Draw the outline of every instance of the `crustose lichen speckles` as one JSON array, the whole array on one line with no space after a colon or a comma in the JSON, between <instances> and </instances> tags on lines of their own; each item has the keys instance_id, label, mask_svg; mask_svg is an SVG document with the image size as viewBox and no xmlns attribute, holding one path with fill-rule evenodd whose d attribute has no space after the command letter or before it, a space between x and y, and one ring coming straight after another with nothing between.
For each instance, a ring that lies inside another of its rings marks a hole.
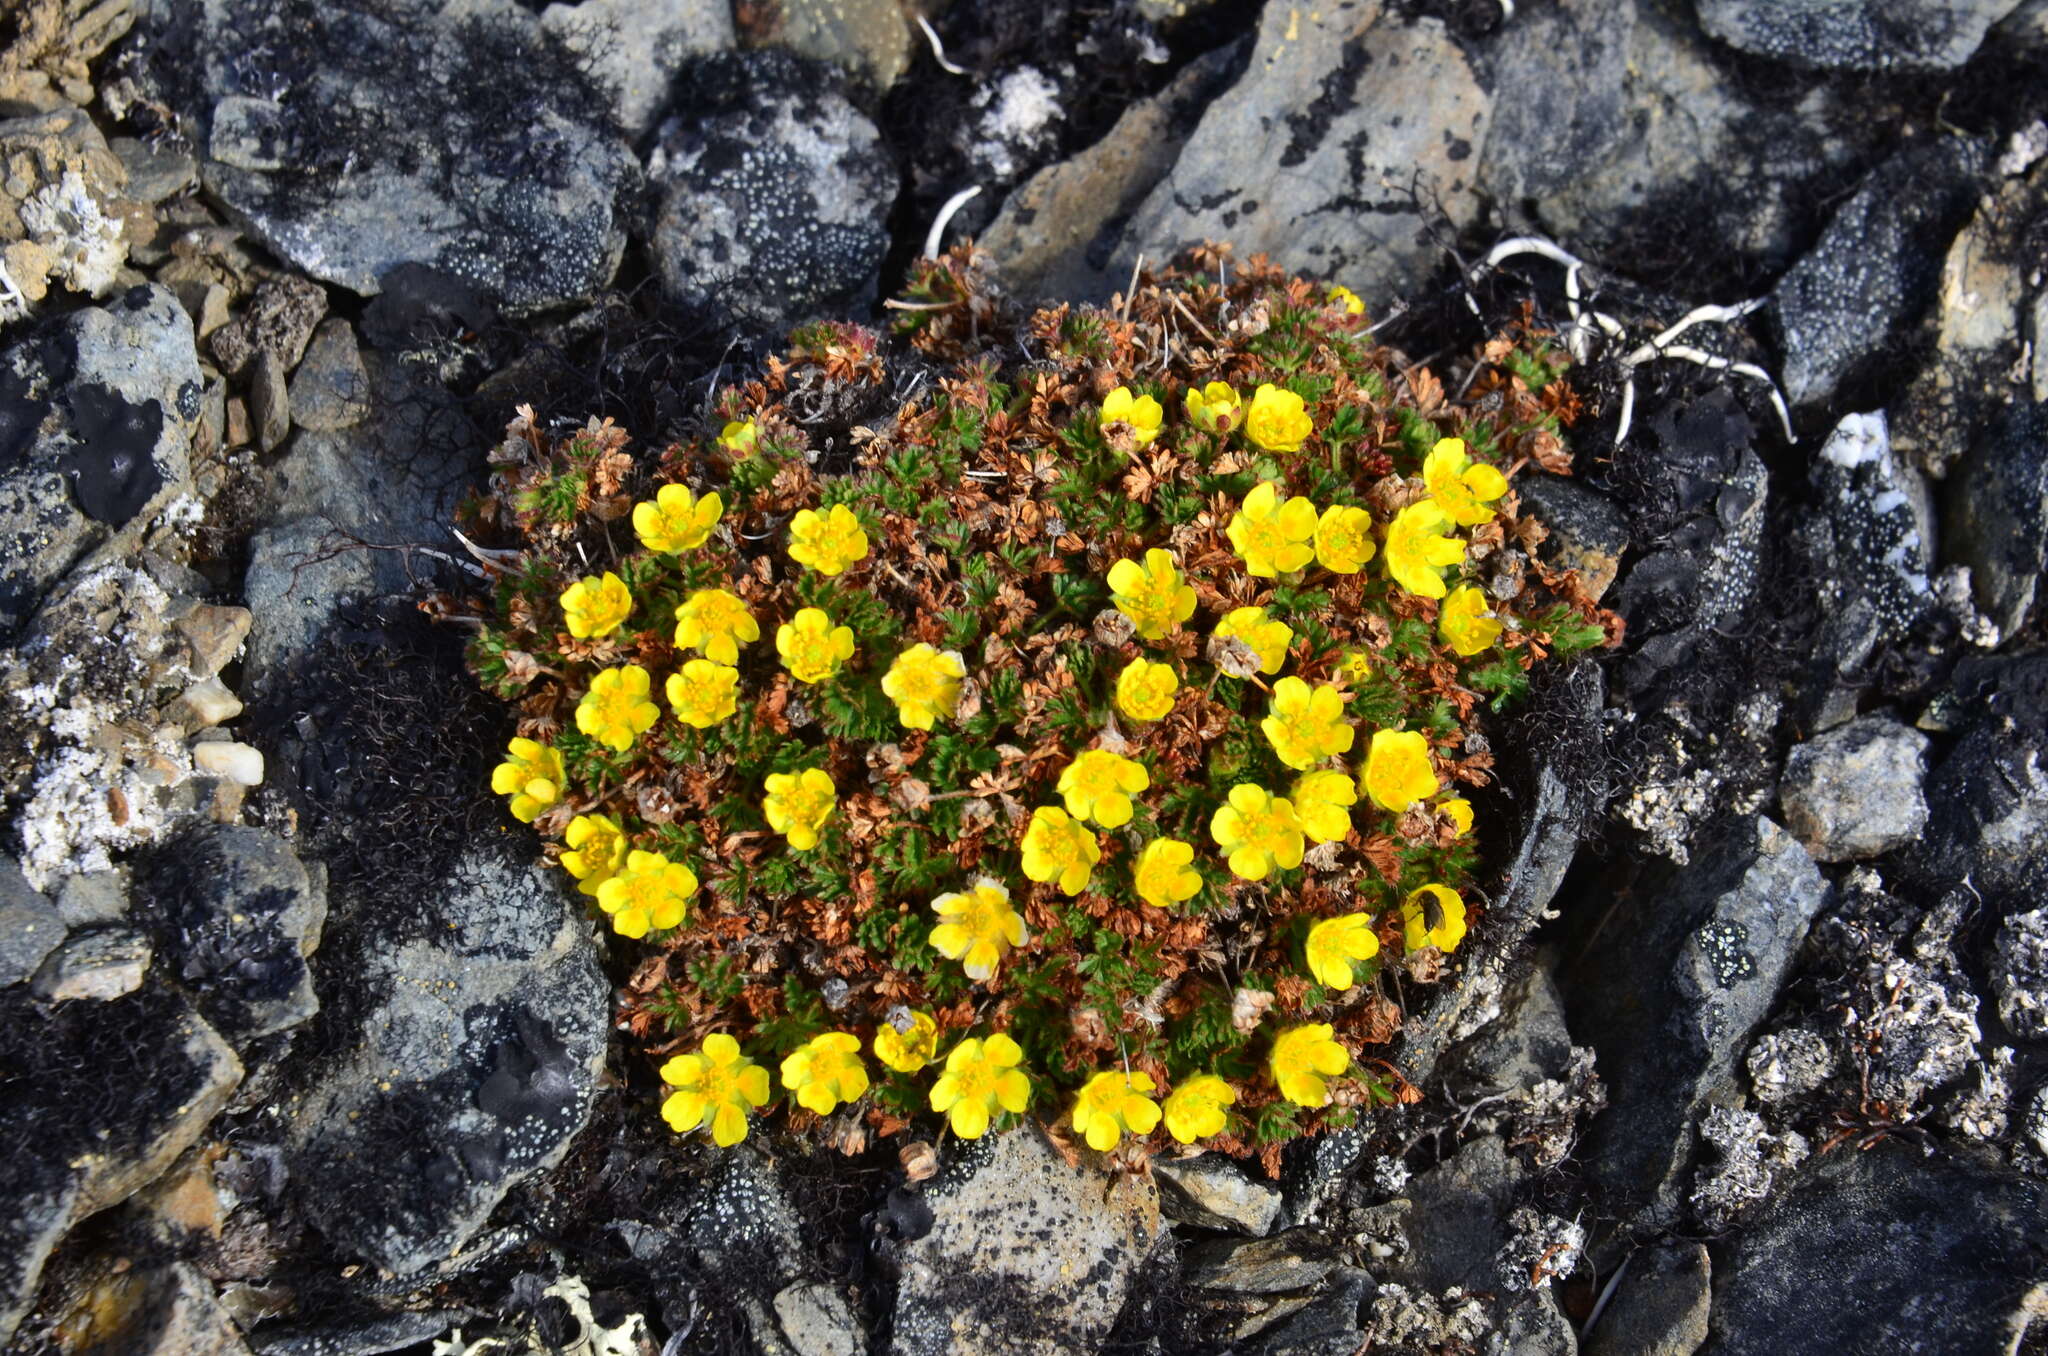
<instances>
[{"instance_id":1,"label":"crustose lichen speckles","mask_svg":"<svg viewBox=\"0 0 2048 1356\"><path fill-rule=\"evenodd\" d=\"M1715 920L1701 927L1695 934L1695 940L1701 953L1706 959L1716 982L1721 988L1729 988L1756 975L1757 967L1748 947L1748 932L1741 924L1723 920Z\"/></svg>"}]
</instances>

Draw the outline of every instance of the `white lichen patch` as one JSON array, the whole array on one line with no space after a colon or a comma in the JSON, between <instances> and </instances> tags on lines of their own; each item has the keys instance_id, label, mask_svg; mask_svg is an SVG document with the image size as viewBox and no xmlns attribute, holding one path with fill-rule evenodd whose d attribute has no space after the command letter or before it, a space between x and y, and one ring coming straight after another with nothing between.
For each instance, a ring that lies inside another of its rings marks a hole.
<instances>
[{"instance_id":1,"label":"white lichen patch","mask_svg":"<svg viewBox=\"0 0 2048 1356\"><path fill-rule=\"evenodd\" d=\"M75 169L66 169L58 183L46 185L23 203L19 214L27 235L51 253L50 275L67 284L72 290L96 297L110 291L127 256L121 219L107 217Z\"/></svg>"}]
</instances>

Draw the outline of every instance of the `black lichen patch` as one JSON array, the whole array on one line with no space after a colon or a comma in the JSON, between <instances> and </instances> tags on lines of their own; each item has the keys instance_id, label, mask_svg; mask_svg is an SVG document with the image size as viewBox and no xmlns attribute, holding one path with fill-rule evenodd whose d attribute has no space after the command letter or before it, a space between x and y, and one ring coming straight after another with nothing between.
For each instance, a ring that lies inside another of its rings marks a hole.
<instances>
[{"instance_id":1,"label":"black lichen patch","mask_svg":"<svg viewBox=\"0 0 2048 1356\"><path fill-rule=\"evenodd\" d=\"M492 1151L499 1164L521 1169L539 1157L538 1146L558 1143L562 1126L573 1125L581 1114L583 1096L574 1057L549 1024L521 1004L508 1010L512 1032L497 1042L493 1054L494 1070L480 1085L475 1096L476 1107L502 1124Z\"/></svg>"},{"instance_id":2,"label":"black lichen patch","mask_svg":"<svg viewBox=\"0 0 2048 1356\"><path fill-rule=\"evenodd\" d=\"M134 403L104 385L90 384L76 387L68 397L77 444L64 459L61 470L81 511L95 520L118 528L135 516L163 488L164 478L153 457L164 427L164 409L158 400Z\"/></svg>"},{"instance_id":3,"label":"black lichen patch","mask_svg":"<svg viewBox=\"0 0 2048 1356\"><path fill-rule=\"evenodd\" d=\"M154 932L160 956L213 1023L232 1034L263 1025L261 1008L290 999L307 970L296 938L289 935L285 918L300 902L293 891L273 884L245 890L233 888L243 869L223 851L217 836L202 834L158 849L137 877L134 891L136 916Z\"/></svg>"}]
</instances>

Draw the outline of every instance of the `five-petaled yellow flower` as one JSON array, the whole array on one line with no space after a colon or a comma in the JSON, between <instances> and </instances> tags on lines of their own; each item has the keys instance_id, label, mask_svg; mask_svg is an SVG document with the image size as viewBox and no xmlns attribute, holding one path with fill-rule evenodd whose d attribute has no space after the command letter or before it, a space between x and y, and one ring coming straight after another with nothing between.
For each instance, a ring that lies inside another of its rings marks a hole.
<instances>
[{"instance_id":1,"label":"five-petaled yellow flower","mask_svg":"<svg viewBox=\"0 0 2048 1356\"><path fill-rule=\"evenodd\" d=\"M1226 382L1212 381L1199 388L1190 387L1185 396L1185 406L1190 419L1203 429L1216 434L1225 434L1242 422L1242 402L1239 393Z\"/></svg>"},{"instance_id":2,"label":"five-petaled yellow flower","mask_svg":"<svg viewBox=\"0 0 2048 1356\"><path fill-rule=\"evenodd\" d=\"M769 1071L743 1054L733 1037L723 1032L707 1036L699 1053L676 1056L665 1063L658 1073L663 1081L676 1089L662 1104L662 1116L678 1134L709 1127L715 1144L722 1148L740 1143L747 1136L749 1111L765 1104L770 1096Z\"/></svg>"},{"instance_id":3,"label":"five-petaled yellow flower","mask_svg":"<svg viewBox=\"0 0 2048 1356\"><path fill-rule=\"evenodd\" d=\"M663 930L679 926L687 915L688 905L700 885L697 876L686 864L672 862L661 853L632 850L622 868L602 882L595 895L600 908L611 917L614 930L625 938L643 938L650 929Z\"/></svg>"},{"instance_id":4,"label":"five-petaled yellow flower","mask_svg":"<svg viewBox=\"0 0 2048 1356\"><path fill-rule=\"evenodd\" d=\"M1490 521L1495 512L1488 504L1502 496L1508 488L1506 478L1492 465L1471 462L1464 440L1457 438L1439 439L1425 459L1422 477L1432 498L1452 521L1463 526L1474 526Z\"/></svg>"},{"instance_id":5,"label":"five-petaled yellow flower","mask_svg":"<svg viewBox=\"0 0 2048 1356\"><path fill-rule=\"evenodd\" d=\"M1411 593L1432 598L1444 598L1446 590L1440 571L1464 560L1465 542L1445 535L1451 521L1433 499L1422 499L1401 509L1388 528L1384 560L1388 575Z\"/></svg>"},{"instance_id":6,"label":"five-petaled yellow flower","mask_svg":"<svg viewBox=\"0 0 2048 1356\"><path fill-rule=\"evenodd\" d=\"M821 769L812 768L796 773L769 774L765 781L764 813L771 828L784 836L793 850L810 850L818 844L820 828L834 815L836 807L836 787L830 775Z\"/></svg>"},{"instance_id":7,"label":"five-petaled yellow flower","mask_svg":"<svg viewBox=\"0 0 2048 1356\"><path fill-rule=\"evenodd\" d=\"M628 840L619 821L609 816L592 814L574 816L564 833L566 849L561 856L561 864L578 882L578 893L595 898L604 883L624 865L628 851Z\"/></svg>"},{"instance_id":8,"label":"five-petaled yellow flower","mask_svg":"<svg viewBox=\"0 0 2048 1356\"><path fill-rule=\"evenodd\" d=\"M736 421L729 421L723 426L716 443L735 460L744 460L752 455L756 448L758 440L758 425L752 418Z\"/></svg>"},{"instance_id":9,"label":"five-petaled yellow flower","mask_svg":"<svg viewBox=\"0 0 2048 1356\"><path fill-rule=\"evenodd\" d=\"M1350 289L1340 284L1331 283L1327 291L1327 300L1330 305L1342 308L1347 315L1354 316L1362 315L1365 310L1364 302Z\"/></svg>"},{"instance_id":10,"label":"five-petaled yellow flower","mask_svg":"<svg viewBox=\"0 0 2048 1356\"><path fill-rule=\"evenodd\" d=\"M1257 656L1259 671L1264 674L1274 674L1283 666L1288 648L1294 637L1293 629L1284 622L1272 618L1263 606L1248 606L1234 609L1225 615L1215 627L1214 635L1241 639Z\"/></svg>"},{"instance_id":11,"label":"five-petaled yellow flower","mask_svg":"<svg viewBox=\"0 0 2048 1356\"><path fill-rule=\"evenodd\" d=\"M1369 747L1362 788L1377 805L1394 813L1402 813L1415 803L1436 794L1440 785L1430 761L1428 740L1419 732L1401 732L1382 729L1373 734Z\"/></svg>"},{"instance_id":12,"label":"five-petaled yellow flower","mask_svg":"<svg viewBox=\"0 0 2048 1356\"><path fill-rule=\"evenodd\" d=\"M1313 538L1317 528L1317 516L1313 504L1304 496L1295 496L1282 503L1272 482L1261 482L1246 495L1241 507L1228 524L1225 533L1251 576L1270 578L1300 570L1314 558Z\"/></svg>"},{"instance_id":13,"label":"five-petaled yellow flower","mask_svg":"<svg viewBox=\"0 0 2048 1356\"><path fill-rule=\"evenodd\" d=\"M1343 719L1344 696L1334 685L1311 686L1302 679L1292 676L1279 679L1274 686L1268 714L1260 725L1280 760L1290 767L1303 771L1325 758L1351 749L1355 732Z\"/></svg>"},{"instance_id":14,"label":"five-petaled yellow flower","mask_svg":"<svg viewBox=\"0 0 2048 1356\"><path fill-rule=\"evenodd\" d=\"M1339 992L1349 990L1355 981L1354 966L1377 956L1380 948L1374 929L1375 918L1370 914L1356 913L1319 921L1309 930L1305 945L1306 960L1312 977L1320 984Z\"/></svg>"},{"instance_id":15,"label":"five-petaled yellow flower","mask_svg":"<svg viewBox=\"0 0 2048 1356\"><path fill-rule=\"evenodd\" d=\"M1351 827L1350 809L1357 800L1356 780L1347 772L1326 769L1306 773L1295 782L1289 796L1306 836L1316 843L1340 842L1347 836Z\"/></svg>"},{"instance_id":16,"label":"five-petaled yellow flower","mask_svg":"<svg viewBox=\"0 0 2048 1356\"><path fill-rule=\"evenodd\" d=\"M1172 555L1162 548L1147 549L1143 563L1121 558L1112 565L1106 577L1117 609L1132 621L1140 639L1162 640L1192 615L1196 605L1195 589L1185 581Z\"/></svg>"},{"instance_id":17,"label":"five-petaled yellow flower","mask_svg":"<svg viewBox=\"0 0 2048 1356\"><path fill-rule=\"evenodd\" d=\"M979 877L967 891L939 895L930 905L941 921L930 933L931 946L949 959L960 961L966 974L973 980L988 981L1009 950L1024 943L1026 931L1023 919L1012 906L1008 889L993 878Z\"/></svg>"},{"instance_id":18,"label":"five-petaled yellow flower","mask_svg":"<svg viewBox=\"0 0 2048 1356\"><path fill-rule=\"evenodd\" d=\"M873 1053L889 1069L903 1073L916 1073L931 1062L936 1056L937 1028L934 1017L928 1012L898 1008L878 1026L872 1042Z\"/></svg>"},{"instance_id":19,"label":"five-petaled yellow flower","mask_svg":"<svg viewBox=\"0 0 2048 1356\"><path fill-rule=\"evenodd\" d=\"M1300 822L1290 802L1256 785L1240 783L1231 789L1227 804L1213 812L1210 833L1226 855L1232 873L1251 882L1262 880L1275 868L1293 869L1301 865L1305 846Z\"/></svg>"},{"instance_id":20,"label":"five-petaled yellow flower","mask_svg":"<svg viewBox=\"0 0 2048 1356\"><path fill-rule=\"evenodd\" d=\"M715 491L698 498L686 486L671 484L660 487L653 500L635 505L632 516L633 527L642 544L650 551L663 554L675 554L702 546L722 517L722 499Z\"/></svg>"},{"instance_id":21,"label":"five-petaled yellow flower","mask_svg":"<svg viewBox=\"0 0 2048 1356\"><path fill-rule=\"evenodd\" d=\"M1024 1052L1008 1034L997 1033L984 1038L965 1038L948 1053L944 1071L932 1087L928 1101L933 1110L947 1115L952 1131L964 1139L978 1139L986 1132L998 1108L1015 1114L1025 1111L1031 1090L1027 1076L1017 1068Z\"/></svg>"},{"instance_id":22,"label":"five-petaled yellow flower","mask_svg":"<svg viewBox=\"0 0 2048 1356\"><path fill-rule=\"evenodd\" d=\"M823 515L811 509L799 510L790 521L791 543L787 551L792 559L828 577L836 576L869 554L869 540L856 515L845 504L835 504Z\"/></svg>"},{"instance_id":23,"label":"five-petaled yellow flower","mask_svg":"<svg viewBox=\"0 0 2048 1356\"><path fill-rule=\"evenodd\" d=\"M1256 391L1245 415L1245 426L1248 437L1261 448L1274 452L1296 452L1313 430L1312 420L1306 412L1302 396L1269 384L1261 384Z\"/></svg>"},{"instance_id":24,"label":"five-petaled yellow flower","mask_svg":"<svg viewBox=\"0 0 2048 1356\"><path fill-rule=\"evenodd\" d=\"M1076 895L1087 886L1094 866L1100 859L1101 851L1098 839L1084 824L1058 807L1039 807L1035 811L1022 843L1022 866L1028 878L1038 882L1055 882L1058 889L1069 896Z\"/></svg>"},{"instance_id":25,"label":"five-petaled yellow flower","mask_svg":"<svg viewBox=\"0 0 2048 1356\"><path fill-rule=\"evenodd\" d=\"M856 644L850 627L833 625L827 613L818 608L808 607L799 610L790 622L782 623L777 629L776 646L785 666L792 676L805 683L817 683L834 675L843 663L853 655Z\"/></svg>"},{"instance_id":26,"label":"five-petaled yellow flower","mask_svg":"<svg viewBox=\"0 0 2048 1356\"><path fill-rule=\"evenodd\" d=\"M1095 1074L1079 1090L1071 1112L1074 1129L1084 1137L1091 1148L1103 1153L1115 1148L1126 1131L1135 1136L1147 1135L1160 1124L1161 1108L1148 1094L1156 1090L1156 1082L1149 1073L1140 1070L1132 1072L1114 1071Z\"/></svg>"},{"instance_id":27,"label":"five-petaled yellow flower","mask_svg":"<svg viewBox=\"0 0 2048 1356\"><path fill-rule=\"evenodd\" d=\"M1159 402L1150 395L1134 396L1129 388L1119 385L1104 398L1099 422L1105 429L1112 424L1121 424L1130 428L1132 441L1136 447L1148 446L1157 436L1163 423L1163 410Z\"/></svg>"},{"instance_id":28,"label":"five-petaled yellow flower","mask_svg":"<svg viewBox=\"0 0 2048 1356\"><path fill-rule=\"evenodd\" d=\"M598 742L621 754L631 747L638 736L653 726L659 717L658 707L649 697L651 678L647 670L636 663L602 671L593 677L589 691L579 700L575 715L576 728Z\"/></svg>"},{"instance_id":29,"label":"five-petaled yellow flower","mask_svg":"<svg viewBox=\"0 0 2048 1356\"><path fill-rule=\"evenodd\" d=\"M1372 655L1364 648L1352 648L1344 650L1338 662L1337 671L1346 683L1355 686L1367 680L1372 674Z\"/></svg>"},{"instance_id":30,"label":"five-petaled yellow flower","mask_svg":"<svg viewBox=\"0 0 2048 1356\"><path fill-rule=\"evenodd\" d=\"M1315 559L1325 568L1339 574L1355 574L1374 557L1378 548L1373 533L1374 523L1368 510L1354 506L1333 505L1323 511L1314 534Z\"/></svg>"},{"instance_id":31,"label":"five-petaled yellow flower","mask_svg":"<svg viewBox=\"0 0 2048 1356\"><path fill-rule=\"evenodd\" d=\"M577 639L600 638L617 629L632 611L633 599L623 580L615 573L608 571L601 576L580 579L563 592L560 599L569 631Z\"/></svg>"},{"instance_id":32,"label":"five-petaled yellow flower","mask_svg":"<svg viewBox=\"0 0 2048 1356\"><path fill-rule=\"evenodd\" d=\"M954 651L940 651L928 644L918 643L897 657L881 682L883 693L897 705L899 721L908 729L930 730L938 718L952 719L957 708L966 671L964 660Z\"/></svg>"},{"instance_id":33,"label":"five-petaled yellow flower","mask_svg":"<svg viewBox=\"0 0 2048 1356\"><path fill-rule=\"evenodd\" d=\"M1130 662L1120 673L1116 685L1116 704L1125 715L1137 720L1155 720L1163 718L1172 710L1179 685L1178 676L1170 665L1140 658Z\"/></svg>"},{"instance_id":34,"label":"five-petaled yellow flower","mask_svg":"<svg viewBox=\"0 0 2048 1356\"><path fill-rule=\"evenodd\" d=\"M1149 843L1139 855L1133 868L1135 890L1142 901L1156 907L1169 907L1186 902L1200 892L1203 883L1200 874L1193 868L1194 848L1190 843L1163 836Z\"/></svg>"},{"instance_id":35,"label":"five-petaled yellow flower","mask_svg":"<svg viewBox=\"0 0 2048 1356\"><path fill-rule=\"evenodd\" d=\"M1135 760L1103 749L1082 751L1062 772L1055 787L1063 797L1068 813L1078 819L1091 819L1104 828L1117 828L1130 821L1133 811L1132 796L1149 788L1150 778L1145 766Z\"/></svg>"},{"instance_id":36,"label":"five-petaled yellow flower","mask_svg":"<svg viewBox=\"0 0 2048 1356\"><path fill-rule=\"evenodd\" d=\"M1455 833L1461 836L1470 832L1474 821L1474 811L1470 801L1463 797L1450 797L1438 803L1438 809L1451 820Z\"/></svg>"},{"instance_id":37,"label":"five-petaled yellow flower","mask_svg":"<svg viewBox=\"0 0 2048 1356\"><path fill-rule=\"evenodd\" d=\"M1201 1074L1182 1081L1166 1099L1162 1108L1164 1123L1175 1140L1187 1144L1221 1133L1227 1122L1227 1108L1238 1101L1238 1092L1226 1081L1215 1074Z\"/></svg>"},{"instance_id":38,"label":"five-petaled yellow flower","mask_svg":"<svg viewBox=\"0 0 2048 1356\"><path fill-rule=\"evenodd\" d=\"M1466 585L1451 591L1440 609L1439 633L1460 657L1475 656L1489 649L1504 631L1504 624L1492 615L1485 592L1478 587Z\"/></svg>"},{"instance_id":39,"label":"five-petaled yellow flower","mask_svg":"<svg viewBox=\"0 0 2048 1356\"><path fill-rule=\"evenodd\" d=\"M1326 1023L1312 1023L1283 1030L1276 1038L1269 1060L1270 1072L1282 1097L1305 1108L1319 1108L1329 1103L1328 1078L1343 1074L1350 1066L1350 1053L1333 1038L1333 1027Z\"/></svg>"},{"instance_id":40,"label":"five-petaled yellow flower","mask_svg":"<svg viewBox=\"0 0 2048 1356\"><path fill-rule=\"evenodd\" d=\"M708 728L734 714L737 704L738 670L732 666L701 658L691 658L684 663L681 670L665 679L665 694L678 718L695 728Z\"/></svg>"},{"instance_id":41,"label":"five-petaled yellow flower","mask_svg":"<svg viewBox=\"0 0 2048 1356\"><path fill-rule=\"evenodd\" d=\"M721 664L737 665L740 645L756 642L760 636L759 626L740 598L725 589L708 588L695 591L675 609L676 624L674 642L678 649L696 649L705 657Z\"/></svg>"},{"instance_id":42,"label":"five-petaled yellow flower","mask_svg":"<svg viewBox=\"0 0 2048 1356\"><path fill-rule=\"evenodd\" d=\"M531 823L544 811L559 801L566 776L559 750L530 739L515 737L509 741L507 760L494 767L491 782L492 793L511 796L509 809L514 818L523 823Z\"/></svg>"},{"instance_id":43,"label":"five-petaled yellow flower","mask_svg":"<svg viewBox=\"0 0 2048 1356\"><path fill-rule=\"evenodd\" d=\"M821 1116L829 1114L841 1104L855 1102L868 1090L870 1080L860 1056L860 1040L851 1033L832 1031L817 1035L786 1057L780 1065L780 1080L801 1106Z\"/></svg>"},{"instance_id":44,"label":"five-petaled yellow flower","mask_svg":"<svg viewBox=\"0 0 2048 1356\"><path fill-rule=\"evenodd\" d=\"M1455 950L1466 934L1466 909L1460 894L1444 885L1432 883L1410 892L1403 904L1401 914L1404 930L1404 944L1411 953L1432 946L1446 954Z\"/></svg>"}]
</instances>

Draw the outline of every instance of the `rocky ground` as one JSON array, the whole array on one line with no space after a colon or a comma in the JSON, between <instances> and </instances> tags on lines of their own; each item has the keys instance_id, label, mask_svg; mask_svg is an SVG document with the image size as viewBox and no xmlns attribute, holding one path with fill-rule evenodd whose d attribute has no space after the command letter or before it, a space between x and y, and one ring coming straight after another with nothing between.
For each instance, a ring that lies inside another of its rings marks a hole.
<instances>
[{"instance_id":1,"label":"rocky ground","mask_svg":"<svg viewBox=\"0 0 2048 1356\"><path fill-rule=\"evenodd\" d=\"M1270 0L951 0L919 31L893 1L6 0L0 59L0 1254L0 1338L29 1353L957 1352L2048 1352L2048 649L2048 5L2039 0ZM1212 1156L1162 1161L1146 1177L1073 1166L1036 1130L943 1151L936 1175L763 1137L722 1155L666 1131L644 1072L607 1058L615 958L485 788L507 719L462 673L459 636L417 605L477 574L448 525L514 404L551 419L614 415L646 444L703 433L709 396L807 315L870 317L961 191L942 238L979 240L1014 296L1107 299L1145 259L1206 236L1356 289L1396 343L1455 383L1486 326L1529 305L1581 352L1575 476L1516 482L1630 626L1626 648L1555 683L1494 736L1507 771L1488 916L1397 1050L1424 1099L1292 1152L1277 1182Z\"/></svg>"}]
</instances>

